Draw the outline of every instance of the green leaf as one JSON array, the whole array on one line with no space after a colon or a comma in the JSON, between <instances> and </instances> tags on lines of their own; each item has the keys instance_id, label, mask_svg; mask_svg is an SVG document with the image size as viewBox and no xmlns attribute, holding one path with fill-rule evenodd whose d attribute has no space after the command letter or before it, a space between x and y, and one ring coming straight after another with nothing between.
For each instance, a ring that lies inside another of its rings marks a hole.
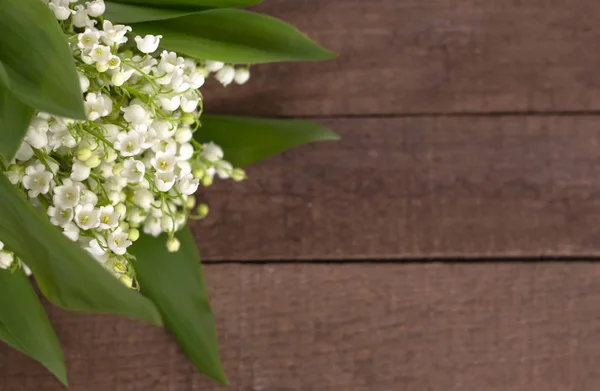
<instances>
[{"instance_id":1,"label":"green leaf","mask_svg":"<svg viewBox=\"0 0 600 391\"><path fill-rule=\"evenodd\" d=\"M191 10L170 9L162 8L154 8L132 4L122 4L114 2L106 2L106 10L103 17L115 23L131 23L158 20L169 19L191 14L197 11Z\"/></svg>"},{"instance_id":2,"label":"green leaf","mask_svg":"<svg viewBox=\"0 0 600 391\"><path fill-rule=\"evenodd\" d=\"M317 44L294 27L272 17L247 11L232 9L216 9L172 19L131 24L136 34L147 34L162 35L161 47L200 59L249 64L282 61L323 60L333 58L334 54Z\"/></svg>"},{"instance_id":3,"label":"green leaf","mask_svg":"<svg viewBox=\"0 0 600 391\"><path fill-rule=\"evenodd\" d=\"M22 270L12 273L5 270L0 270L0 338L23 353L38 361L57 377L63 384L67 385L67 375L62 353L58 340L37 295L30 282Z\"/></svg>"},{"instance_id":4,"label":"green leaf","mask_svg":"<svg viewBox=\"0 0 600 391\"><path fill-rule=\"evenodd\" d=\"M145 295L151 299L159 309L166 325L198 370L220 383L226 384L220 361L213 315L210 306L202 272L200 260L192 233L186 228L178 233L177 237L181 243L180 251L173 253L168 252L165 245L166 236L155 238L144 235L130 248L137 259L135 266L137 277Z\"/></svg>"},{"instance_id":5,"label":"green leaf","mask_svg":"<svg viewBox=\"0 0 600 391\"><path fill-rule=\"evenodd\" d=\"M4 86L0 84L0 155L4 158L5 162L10 162L16 154L26 133L32 117L34 109L22 102Z\"/></svg>"},{"instance_id":6,"label":"green leaf","mask_svg":"<svg viewBox=\"0 0 600 391\"><path fill-rule=\"evenodd\" d=\"M213 141L223 148L226 160L230 161L235 166L240 167L258 161L296 146L316 141L339 140L339 136L316 122L297 120L267 119L258 118L203 115L201 119L202 126L195 134L196 141L205 142Z\"/></svg>"},{"instance_id":7,"label":"green leaf","mask_svg":"<svg viewBox=\"0 0 600 391\"><path fill-rule=\"evenodd\" d=\"M4 175L0 175L0 236L0 240L24 262L31 269L42 292L51 302L66 309L93 312L120 314L137 318L159 325L161 321L160 315L154 305L139 293L127 288L115 278L77 244L70 241L40 213L29 204L18 189L13 186Z\"/></svg>"},{"instance_id":8,"label":"green leaf","mask_svg":"<svg viewBox=\"0 0 600 391\"><path fill-rule=\"evenodd\" d=\"M26 104L42 111L61 116L82 120L86 119L81 90L73 56L65 35L49 7L39 0L0 0L0 83L3 84Z\"/></svg>"},{"instance_id":9,"label":"green leaf","mask_svg":"<svg viewBox=\"0 0 600 391\"><path fill-rule=\"evenodd\" d=\"M112 0L110 1L125 4L131 4L147 6L159 8L165 8L185 10L196 10L199 8L216 8L239 7L244 7L254 5L259 3L263 0Z\"/></svg>"}]
</instances>

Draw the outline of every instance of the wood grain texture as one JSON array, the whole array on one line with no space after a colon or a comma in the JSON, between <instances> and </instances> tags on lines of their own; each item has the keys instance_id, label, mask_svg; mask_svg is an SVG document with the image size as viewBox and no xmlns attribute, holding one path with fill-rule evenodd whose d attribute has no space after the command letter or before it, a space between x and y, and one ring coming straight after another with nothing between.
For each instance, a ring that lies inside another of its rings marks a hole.
<instances>
[{"instance_id":1,"label":"wood grain texture","mask_svg":"<svg viewBox=\"0 0 600 391\"><path fill-rule=\"evenodd\" d=\"M206 267L220 334L224 364L231 384L229 390L244 391L454 391L475 390L498 391L597 391L600 387L600 320L597 309L600 301L600 266L592 263L487 264L307 265L215 265ZM207 391L224 389L212 384L194 371L163 331L143 324L114 317L75 315L53 310L51 317L65 348L72 391ZM62 389L40 366L2 346L0 352L0 391L57 391Z\"/></svg>"},{"instance_id":2,"label":"wood grain texture","mask_svg":"<svg viewBox=\"0 0 600 391\"><path fill-rule=\"evenodd\" d=\"M389 259L442 257L590 256L600 254L600 183L595 179L600 177L600 119L596 117L518 117L455 117L328 120L324 122L342 135L342 141L309 145L249 168L249 180L241 184L220 182L200 198L211 206L210 218L192 225L204 260Z\"/></svg>"},{"instance_id":3,"label":"wood grain texture","mask_svg":"<svg viewBox=\"0 0 600 391\"><path fill-rule=\"evenodd\" d=\"M268 0L256 8L294 24L318 41L339 54L338 60L321 63L285 63L254 67L251 82L242 87L232 87L225 90L214 86L205 92L207 113L222 112L272 116L334 116L375 114L517 112L587 111L600 109L600 60L598 19L600 2L585 0L501 0L274 0Z\"/></svg>"}]
</instances>

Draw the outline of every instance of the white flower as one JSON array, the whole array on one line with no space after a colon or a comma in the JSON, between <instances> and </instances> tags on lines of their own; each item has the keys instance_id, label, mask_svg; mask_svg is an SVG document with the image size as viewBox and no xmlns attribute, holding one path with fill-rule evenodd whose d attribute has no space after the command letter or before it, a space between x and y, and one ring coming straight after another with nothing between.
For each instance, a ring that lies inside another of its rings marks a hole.
<instances>
[{"instance_id":1,"label":"white flower","mask_svg":"<svg viewBox=\"0 0 600 391\"><path fill-rule=\"evenodd\" d=\"M199 180L195 178L190 174L188 174L180 179L177 184L177 190L184 195L190 195L196 192L198 188L199 184Z\"/></svg>"},{"instance_id":2,"label":"white flower","mask_svg":"<svg viewBox=\"0 0 600 391\"><path fill-rule=\"evenodd\" d=\"M34 119L31 123L26 134L25 139L33 148L40 149L45 148L48 144L48 139L47 134L49 127L47 121L40 119Z\"/></svg>"},{"instance_id":3,"label":"white flower","mask_svg":"<svg viewBox=\"0 0 600 391\"><path fill-rule=\"evenodd\" d=\"M215 167L216 173L221 179L225 179L229 178L232 172L233 169L232 164L226 161L220 161L215 164Z\"/></svg>"},{"instance_id":4,"label":"white flower","mask_svg":"<svg viewBox=\"0 0 600 391\"><path fill-rule=\"evenodd\" d=\"M154 196L152 192L146 189L135 189L132 200L134 204L144 209L148 209L154 201Z\"/></svg>"},{"instance_id":5,"label":"white flower","mask_svg":"<svg viewBox=\"0 0 600 391\"><path fill-rule=\"evenodd\" d=\"M22 143L15 157L16 159L17 160L22 161L26 161L30 159L34 156L34 152L31 147L27 142L23 142L25 143Z\"/></svg>"},{"instance_id":6,"label":"white flower","mask_svg":"<svg viewBox=\"0 0 600 391\"><path fill-rule=\"evenodd\" d=\"M151 125L151 129L153 129L155 133L155 137L159 140L165 140L173 136L176 131L176 127L172 124L167 121L161 120L154 120Z\"/></svg>"},{"instance_id":7,"label":"white flower","mask_svg":"<svg viewBox=\"0 0 600 391\"><path fill-rule=\"evenodd\" d=\"M109 59L106 65L108 66L108 68L113 70L116 69L120 69L121 61L119 57L115 55L112 55Z\"/></svg>"},{"instance_id":8,"label":"white flower","mask_svg":"<svg viewBox=\"0 0 600 391\"><path fill-rule=\"evenodd\" d=\"M111 205L100 207L100 222L99 229L109 229L116 228L119 224L120 214L114 210L116 209Z\"/></svg>"},{"instance_id":9,"label":"white flower","mask_svg":"<svg viewBox=\"0 0 600 391\"><path fill-rule=\"evenodd\" d=\"M103 124L104 132L103 136L109 141L113 143L117 140L117 136L119 133L119 127L115 125L111 124Z\"/></svg>"},{"instance_id":10,"label":"white flower","mask_svg":"<svg viewBox=\"0 0 600 391\"><path fill-rule=\"evenodd\" d=\"M73 220L74 212L72 208L64 208L59 206L55 207L50 205L47 210L47 213L50 218L51 224L59 226L64 227Z\"/></svg>"},{"instance_id":11,"label":"white flower","mask_svg":"<svg viewBox=\"0 0 600 391\"><path fill-rule=\"evenodd\" d=\"M184 143L188 142L192 139L193 135L193 134L190 128L186 127L179 127L176 132L175 135L175 140L179 143Z\"/></svg>"},{"instance_id":12,"label":"white flower","mask_svg":"<svg viewBox=\"0 0 600 391\"><path fill-rule=\"evenodd\" d=\"M121 228L117 228L113 233L111 233L108 239L108 245L111 250L117 255L121 255L125 254L126 250L132 243L128 238L128 234L123 232Z\"/></svg>"},{"instance_id":13,"label":"white flower","mask_svg":"<svg viewBox=\"0 0 600 391\"><path fill-rule=\"evenodd\" d=\"M90 84L90 82L88 78L84 75L78 72L79 81L80 83L80 87L83 93L87 92L89 88Z\"/></svg>"},{"instance_id":14,"label":"white flower","mask_svg":"<svg viewBox=\"0 0 600 391\"><path fill-rule=\"evenodd\" d=\"M105 7L104 0L94 0L91 2L86 3L87 9L88 14L93 17L98 17L102 15L105 11Z\"/></svg>"},{"instance_id":15,"label":"white flower","mask_svg":"<svg viewBox=\"0 0 600 391\"><path fill-rule=\"evenodd\" d=\"M117 135L117 140L114 144L114 148L118 151L121 152L122 156L127 157L136 155L141 152L142 145L144 141L142 136L136 130L131 130L127 132L122 132Z\"/></svg>"},{"instance_id":16,"label":"white flower","mask_svg":"<svg viewBox=\"0 0 600 391\"><path fill-rule=\"evenodd\" d=\"M90 52L89 56L96 64L96 69L100 72L104 72L110 68L114 68L120 64L120 61L118 57L112 55L109 47L107 46L95 44Z\"/></svg>"},{"instance_id":17,"label":"white flower","mask_svg":"<svg viewBox=\"0 0 600 391\"><path fill-rule=\"evenodd\" d=\"M107 95L103 94L98 94L90 92L86 94L86 99L84 103L84 107L86 111L88 119L93 121L105 116L109 115L112 111L112 100Z\"/></svg>"},{"instance_id":18,"label":"white flower","mask_svg":"<svg viewBox=\"0 0 600 391\"><path fill-rule=\"evenodd\" d=\"M193 72L193 73L184 77L184 80L189 84L190 88L194 89L198 89L203 86L205 82L205 75L199 72Z\"/></svg>"},{"instance_id":19,"label":"white flower","mask_svg":"<svg viewBox=\"0 0 600 391\"><path fill-rule=\"evenodd\" d=\"M177 144L175 140L171 139L164 139L166 140L161 140L152 146L152 150L155 152L159 152L159 151L168 153L172 154L176 154L177 148Z\"/></svg>"},{"instance_id":20,"label":"white flower","mask_svg":"<svg viewBox=\"0 0 600 391\"><path fill-rule=\"evenodd\" d=\"M73 23L74 26L78 28L89 27L90 21L87 11L83 5L76 5L74 8L75 13L73 15L71 19Z\"/></svg>"},{"instance_id":21,"label":"white flower","mask_svg":"<svg viewBox=\"0 0 600 391\"><path fill-rule=\"evenodd\" d=\"M198 106L200 99L195 91L191 90L186 93L181 97L181 101L180 106L182 111L188 113L190 113L196 110Z\"/></svg>"},{"instance_id":22,"label":"white flower","mask_svg":"<svg viewBox=\"0 0 600 391\"><path fill-rule=\"evenodd\" d=\"M152 163L154 168L159 172L170 172L174 170L175 164L177 160L175 156L171 154L163 152L157 152L155 158Z\"/></svg>"},{"instance_id":23,"label":"white flower","mask_svg":"<svg viewBox=\"0 0 600 391\"><path fill-rule=\"evenodd\" d=\"M79 203L80 197L80 186L73 184L71 180L65 180L63 185L55 187L53 193L54 191L53 200L55 206L63 208L70 208L74 207Z\"/></svg>"},{"instance_id":24,"label":"white flower","mask_svg":"<svg viewBox=\"0 0 600 391\"><path fill-rule=\"evenodd\" d=\"M187 161L179 160L177 164L178 169L177 172L177 176L181 178L182 177L192 173L192 168L191 164Z\"/></svg>"},{"instance_id":25,"label":"white flower","mask_svg":"<svg viewBox=\"0 0 600 391\"><path fill-rule=\"evenodd\" d=\"M14 260L14 254L6 251L0 251L0 269L8 269L11 265Z\"/></svg>"},{"instance_id":26,"label":"white flower","mask_svg":"<svg viewBox=\"0 0 600 391\"><path fill-rule=\"evenodd\" d=\"M183 161L185 161L191 159L195 151L191 143L185 143L180 145L179 150L179 154L178 158Z\"/></svg>"},{"instance_id":27,"label":"white flower","mask_svg":"<svg viewBox=\"0 0 600 391\"><path fill-rule=\"evenodd\" d=\"M104 20L103 25L103 30L104 30L101 34L103 42L108 45L111 46L116 44L120 45L127 42L126 33L132 31L132 29L130 26L120 25L113 25L109 20Z\"/></svg>"},{"instance_id":28,"label":"white flower","mask_svg":"<svg viewBox=\"0 0 600 391\"><path fill-rule=\"evenodd\" d=\"M158 172L155 177L155 184L158 190L162 192L166 192L170 190L173 186L175 182L175 175L172 171L170 172Z\"/></svg>"},{"instance_id":29,"label":"white flower","mask_svg":"<svg viewBox=\"0 0 600 391\"><path fill-rule=\"evenodd\" d=\"M156 36L152 35L146 35L145 37L137 36L135 37L135 41L137 45L138 50L144 53L150 54L157 50L159 44L162 37L161 35Z\"/></svg>"},{"instance_id":30,"label":"white flower","mask_svg":"<svg viewBox=\"0 0 600 391\"><path fill-rule=\"evenodd\" d=\"M213 61L206 61L204 66L207 71L212 72L216 72L223 68L224 67L224 63L223 62Z\"/></svg>"},{"instance_id":31,"label":"white flower","mask_svg":"<svg viewBox=\"0 0 600 391\"><path fill-rule=\"evenodd\" d=\"M81 192L80 201L80 205L83 205L90 204L94 206L98 203L98 198L96 194L91 191L87 189L82 189Z\"/></svg>"},{"instance_id":32,"label":"white flower","mask_svg":"<svg viewBox=\"0 0 600 391\"><path fill-rule=\"evenodd\" d=\"M235 69L231 66L227 65L223 67L215 74L215 78L224 86L227 86L233 82L236 74Z\"/></svg>"},{"instance_id":33,"label":"white flower","mask_svg":"<svg viewBox=\"0 0 600 391\"><path fill-rule=\"evenodd\" d=\"M137 160L130 158L123 161L123 169L120 174L122 178L126 178L129 183L137 183L141 181L144 176L145 172L145 167L142 161Z\"/></svg>"},{"instance_id":34,"label":"white flower","mask_svg":"<svg viewBox=\"0 0 600 391\"><path fill-rule=\"evenodd\" d=\"M114 86L121 86L130 79L135 72L135 70L130 68L127 68L125 65L126 70L120 71L122 70L116 70L112 75L112 76L111 80Z\"/></svg>"},{"instance_id":35,"label":"white flower","mask_svg":"<svg viewBox=\"0 0 600 391\"><path fill-rule=\"evenodd\" d=\"M98 44L100 37L99 31L88 28L83 32L78 35L78 47L82 49L91 50L94 46Z\"/></svg>"},{"instance_id":36,"label":"white flower","mask_svg":"<svg viewBox=\"0 0 600 391\"><path fill-rule=\"evenodd\" d=\"M47 171L46 170L44 165L40 163L34 165L28 166L25 172L22 182L24 187L29 190L29 197L34 198L41 194L45 194L49 191L50 187L50 182L52 181L53 177L52 173Z\"/></svg>"},{"instance_id":37,"label":"white flower","mask_svg":"<svg viewBox=\"0 0 600 391\"><path fill-rule=\"evenodd\" d=\"M184 66L184 59L180 57L179 58L175 52L169 52L165 50L161 53L161 60L158 65L159 70L165 73L171 73L178 69L182 69Z\"/></svg>"},{"instance_id":38,"label":"white flower","mask_svg":"<svg viewBox=\"0 0 600 391\"><path fill-rule=\"evenodd\" d=\"M215 162L221 160L224 156L223 150L219 146L212 142L210 142L202 145L202 149L200 152L200 156L210 162Z\"/></svg>"},{"instance_id":39,"label":"white flower","mask_svg":"<svg viewBox=\"0 0 600 391\"><path fill-rule=\"evenodd\" d=\"M162 108L169 111L173 111L178 109L180 107L181 97L180 95L171 95L171 96L163 94L163 95L156 96Z\"/></svg>"},{"instance_id":40,"label":"white flower","mask_svg":"<svg viewBox=\"0 0 600 391\"><path fill-rule=\"evenodd\" d=\"M160 219L161 229L165 232L173 232L175 228L175 224L174 220L171 216L165 215Z\"/></svg>"},{"instance_id":41,"label":"white flower","mask_svg":"<svg viewBox=\"0 0 600 391\"><path fill-rule=\"evenodd\" d=\"M107 247L106 241L102 236L98 235L99 240L95 238L91 240L88 242L88 246L85 248L89 253L95 257L100 257L106 254L106 249L105 251L106 245Z\"/></svg>"},{"instance_id":42,"label":"white flower","mask_svg":"<svg viewBox=\"0 0 600 391\"><path fill-rule=\"evenodd\" d=\"M190 85L188 81L189 80L188 76L183 74L183 70L179 69L174 73L171 83L172 88L174 93L181 93L186 91L190 89Z\"/></svg>"},{"instance_id":43,"label":"white flower","mask_svg":"<svg viewBox=\"0 0 600 391\"><path fill-rule=\"evenodd\" d=\"M67 20L71 15L75 13L75 11L73 11L69 8L66 6L58 5L53 2L52 2L48 4L50 8L54 14L57 20Z\"/></svg>"},{"instance_id":44,"label":"white flower","mask_svg":"<svg viewBox=\"0 0 600 391\"><path fill-rule=\"evenodd\" d=\"M152 116L150 112L140 105L136 104L132 104L127 107L122 107L120 111L124 112L124 116L125 120L135 125L138 124L142 124L148 126L152 123Z\"/></svg>"},{"instance_id":45,"label":"white flower","mask_svg":"<svg viewBox=\"0 0 600 391\"><path fill-rule=\"evenodd\" d=\"M93 204L87 204L83 205L77 205L75 209L75 222L81 229L86 230L97 228L100 224L100 211L97 209L95 209Z\"/></svg>"},{"instance_id":46,"label":"white flower","mask_svg":"<svg viewBox=\"0 0 600 391\"><path fill-rule=\"evenodd\" d=\"M130 224L136 226L142 223L146 218L146 214L139 208L134 207L130 207L127 211L127 213L126 217ZM150 207L150 203L149 202L148 207ZM152 193L150 193L150 196L152 196Z\"/></svg>"},{"instance_id":47,"label":"white flower","mask_svg":"<svg viewBox=\"0 0 600 391\"><path fill-rule=\"evenodd\" d=\"M248 68L239 68L235 70L235 74L234 79L235 83L240 85L244 84L248 81L250 77L250 73Z\"/></svg>"},{"instance_id":48,"label":"white flower","mask_svg":"<svg viewBox=\"0 0 600 391\"><path fill-rule=\"evenodd\" d=\"M77 241L79 237L80 230L79 229L73 222L66 224L63 228L63 234L72 241Z\"/></svg>"},{"instance_id":49,"label":"white flower","mask_svg":"<svg viewBox=\"0 0 600 391\"><path fill-rule=\"evenodd\" d=\"M160 218L156 217L148 217L144 223L143 230L144 233L152 236L155 237L159 236L162 232L162 230Z\"/></svg>"},{"instance_id":50,"label":"white flower","mask_svg":"<svg viewBox=\"0 0 600 391\"><path fill-rule=\"evenodd\" d=\"M91 169L85 163L78 160L78 159L74 158L73 161L72 171L70 175L70 179L77 181L82 181L86 180L89 176L91 172Z\"/></svg>"}]
</instances>

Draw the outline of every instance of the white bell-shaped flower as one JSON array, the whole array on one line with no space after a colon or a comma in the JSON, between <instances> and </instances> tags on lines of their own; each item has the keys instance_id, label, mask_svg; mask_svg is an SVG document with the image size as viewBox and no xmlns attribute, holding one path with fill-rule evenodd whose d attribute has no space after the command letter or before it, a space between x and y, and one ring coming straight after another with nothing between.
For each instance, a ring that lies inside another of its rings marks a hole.
<instances>
[{"instance_id":1,"label":"white bell-shaped flower","mask_svg":"<svg viewBox=\"0 0 600 391\"><path fill-rule=\"evenodd\" d=\"M149 54L155 52L159 46L160 40L163 37L160 35L155 36L153 35L146 35L145 37L137 36L135 37L135 41L137 45L138 50L144 53Z\"/></svg>"}]
</instances>

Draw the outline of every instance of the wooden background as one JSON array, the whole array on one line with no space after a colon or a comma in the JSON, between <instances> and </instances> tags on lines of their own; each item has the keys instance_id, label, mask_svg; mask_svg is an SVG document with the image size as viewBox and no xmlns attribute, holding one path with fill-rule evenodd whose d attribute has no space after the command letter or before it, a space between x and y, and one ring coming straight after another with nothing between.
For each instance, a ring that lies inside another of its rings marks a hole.
<instances>
[{"instance_id":1,"label":"wooden background","mask_svg":"<svg viewBox=\"0 0 600 391\"><path fill-rule=\"evenodd\" d=\"M250 180L242 184L221 183L202 196L211 206L211 217L193 227L206 264L206 271L217 320L224 364L233 391L465 391L595 391L600 389L600 267L593 263L600 253L600 1L576 0L268 0L258 9L293 23L339 54L339 59L325 63L267 65L254 68L251 84L241 87L206 90L207 112L318 119L343 136L342 142L306 146L249 168ZM74 314L51 308L51 317L65 349L72 391L205 391L222 389L195 372L163 330L117 317ZM0 350L0 391L52 391L62 389L40 366L3 346Z\"/></svg>"}]
</instances>

